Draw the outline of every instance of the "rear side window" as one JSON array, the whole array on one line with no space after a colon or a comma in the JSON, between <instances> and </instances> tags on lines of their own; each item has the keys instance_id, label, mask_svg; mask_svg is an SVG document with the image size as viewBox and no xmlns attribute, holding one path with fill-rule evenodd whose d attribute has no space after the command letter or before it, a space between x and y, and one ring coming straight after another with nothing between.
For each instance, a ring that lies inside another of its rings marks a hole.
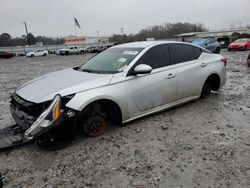
<instances>
[{"instance_id":1,"label":"rear side window","mask_svg":"<svg viewBox=\"0 0 250 188\"><path fill-rule=\"evenodd\" d=\"M200 56L202 52L200 48L194 47L193 47L195 54L197 60Z\"/></svg>"},{"instance_id":2,"label":"rear side window","mask_svg":"<svg viewBox=\"0 0 250 188\"><path fill-rule=\"evenodd\" d=\"M162 67L171 65L171 58L169 48L170 47L166 44L162 44L164 45L160 45L153 47L146 52L138 61L137 65L140 64L146 64L150 66L154 69Z\"/></svg>"},{"instance_id":3,"label":"rear side window","mask_svg":"<svg viewBox=\"0 0 250 188\"><path fill-rule=\"evenodd\" d=\"M213 38L209 38L209 43L215 43L217 41Z\"/></svg>"},{"instance_id":4,"label":"rear side window","mask_svg":"<svg viewBox=\"0 0 250 188\"><path fill-rule=\"evenodd\" d=\"M193 60L197 59L196 56L195 52L193 48L194 47L190 45L180 44L172 44L173 56L173 61L175 64L184 62Z\"/></svg>"}]
</instances>

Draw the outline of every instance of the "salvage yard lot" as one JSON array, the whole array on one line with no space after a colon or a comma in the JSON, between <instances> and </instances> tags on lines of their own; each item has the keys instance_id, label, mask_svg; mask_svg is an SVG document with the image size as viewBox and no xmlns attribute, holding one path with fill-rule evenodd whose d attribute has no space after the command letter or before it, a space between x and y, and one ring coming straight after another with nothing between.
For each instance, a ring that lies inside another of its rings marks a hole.
<instances>
[{"instance_id":1,"label":"salvage yard lot","mask_svg":"<svg viewBox=\"0 0 250 188\"><path fill-rule=\"evenodd\" d=\"M6 187L119 187L157 187L250 187L250 181L250 68L245 64L249 51L243 52L228 52L224 50L220 53L229 60L227 66L227 83L219 92L206 99L201 99L185 105L137 120L123 126L118 126L110 130L103 136L96 138L89 138L83 137L74 141L67 147L61 150L50 152L41 150L33 144L6 150L0 151L0 173L8 177ZM0 60L0 85L0 127L4 127L14 123L10 114L8 99L12 92L20 85L34 78L47 73L69 67L77 66L93 56L93 54L85 54L83 55L61 56L52 55L34 58L18 57L6 60Z\"/></svg>"}]
</instances>

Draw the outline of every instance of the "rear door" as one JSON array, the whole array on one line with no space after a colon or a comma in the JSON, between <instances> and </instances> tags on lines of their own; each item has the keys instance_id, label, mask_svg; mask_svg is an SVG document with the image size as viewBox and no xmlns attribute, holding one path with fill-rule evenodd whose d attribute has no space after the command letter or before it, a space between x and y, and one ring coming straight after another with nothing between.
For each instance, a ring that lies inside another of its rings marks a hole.
<instances>
[{"instance_id":1,"label":"rear door","mask_svg":"<svg viewBox=\"0 0 250 188\"><path fill-rule=\"evenodd\" d=\"M173 56L173 63L174 63L176 67L177 99L178 100L186 99L195 97L200 95L201 89L203 86L204 80L207 74L209 68L207 63L203 60L199 60L199 56L200 56L202 52L200 48L185 44L172 44L171 47L172 52Z\"/></svg>"},{"instance_id":2,"label":"rear door","mask_svg":"<svg viewBox=\"0 0 250 188\"><path fill-rule=\"evenodd\" d=\"M208 48L211 52L215 52L216 50L217 45L217 41L213 38L209 38L208 41Z\"/></svg>"},{"instance_id":3,"label":"rear door","mask_svg":"<svg viewBox=\"0 0 250 188\"><path fill-rule=\"evenodd\" d=\"M126 78L125 85L125 90L129 91L127 96L128 102L128 107L129 117L132 118L146 113L150 113L153 109L165 104L171 103L176 101L176 75L174 67L171 62L171 57L169 47L167 44L163 44L154 47L148 50L138 61L131 69L132 71L136 65L142 64L146 64L152 67L153 69L151 73L142 75L136 75L136 76L128 74Z\"/></svg>"}]
</instances>

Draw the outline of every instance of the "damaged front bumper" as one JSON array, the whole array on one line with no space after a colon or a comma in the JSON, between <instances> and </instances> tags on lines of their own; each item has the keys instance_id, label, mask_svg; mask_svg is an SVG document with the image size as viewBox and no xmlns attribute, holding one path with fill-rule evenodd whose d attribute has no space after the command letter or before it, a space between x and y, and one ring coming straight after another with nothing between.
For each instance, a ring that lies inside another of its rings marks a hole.
<instances>
[{"instance_id":1,"label":"damaged front bumper","mask_svg":"<svg viewBox=\"0 0 250 188\"><path fill-rule=\"evenodd\" d=\"M30 141L40 136L48 131L52 128L56 127L61 124L64 120L65 118L63 114L63 110L61 108L61 97L60 95L56 95L46 110L42 112L42 114L35 120L31 118L30 122L34 121L33 122L30 127L28 124L19 125L17 124L0 130L0 148L4 148L18 145L29 142ZM14 115L12 111L14 119L18 119ZM25 122L27 122L28 121L26 117Z\"/></svg>"}]
</instances>

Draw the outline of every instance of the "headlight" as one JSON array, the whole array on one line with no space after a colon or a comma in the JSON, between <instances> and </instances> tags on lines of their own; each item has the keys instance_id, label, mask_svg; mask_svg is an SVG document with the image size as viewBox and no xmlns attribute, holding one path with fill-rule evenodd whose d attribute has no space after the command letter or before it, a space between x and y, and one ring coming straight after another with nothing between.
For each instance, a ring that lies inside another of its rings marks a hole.
<instances>
[{"instance_id":1,"label":"headlight","mask_svg":"<svg viewBox=\"0 0 250 188\"><path fill-rule=\"evenodd\" d=\"M33 139L33 138L38 136L44 132L46 130L54 123L58 120L61 114L61 97L60 95L56 95L50 105L38 118L32 125L25 133L25 137L28 139Z\"/></svg>"}]
</instances>

